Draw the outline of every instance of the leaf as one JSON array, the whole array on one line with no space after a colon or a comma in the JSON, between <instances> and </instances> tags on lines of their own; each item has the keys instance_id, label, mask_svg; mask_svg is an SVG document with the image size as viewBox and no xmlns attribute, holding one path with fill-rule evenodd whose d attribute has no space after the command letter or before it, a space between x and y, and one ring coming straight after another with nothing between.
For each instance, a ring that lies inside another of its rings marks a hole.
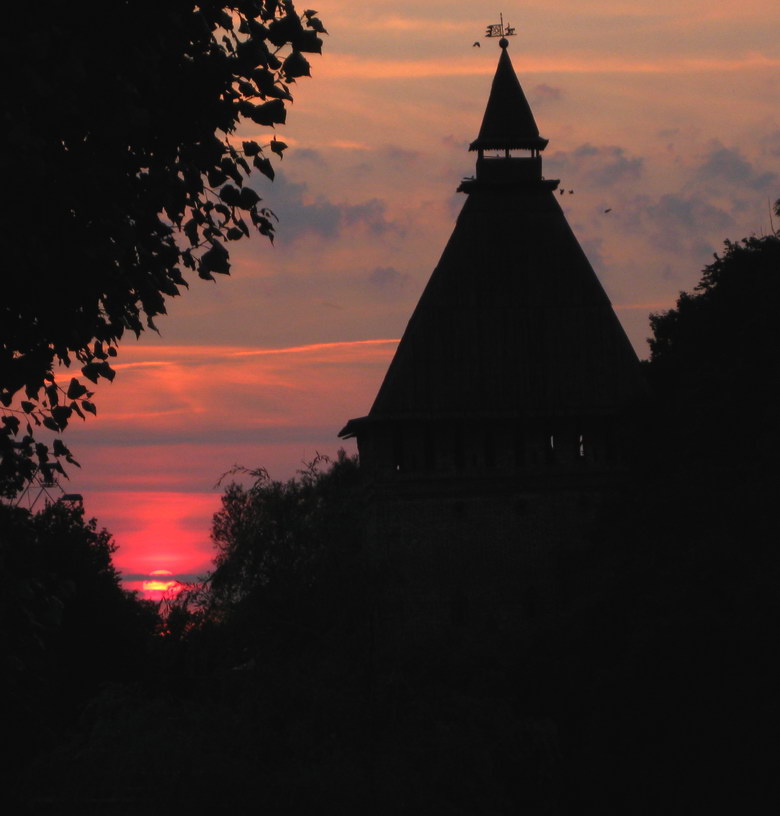
<instances>
[{"instance_id":1,"label":"leaf","mask_svg":"<svg viewBox=\"0 0 780 816\"><path fill-rule=\"evenodd\" d=\"M82 367L81 374L92 382L97 383L99 377L103 377L112 382L116 374L107 362L103 361L98 363L92 362Z\"/></svg>"},{"instance_id":2,"label":"leaf","mask_svg":"<svg viewBox=\"0 0 780 816\"><path fill-rule=\"evenodd\" d=\"M87 388L80 383L76 378L72 378L69 385L67 393L67 398L70 400L75 400L83 396L87 392Z\"/></svg>"},{"instance_id":3,"label":"leaf","mask_svg":"<svg viewBox=\"0 0 780 816\"><path fill-rule=\"evenodd\" d=\"M240 205L242 209L250 209L261 200L259 195L254 190L249 187L245 187L241 189L240 200ZM270 160L256 156L253 163L260 169L258 162L264 162L268 164L270 171L270 175L261 169L272 181L273 179L273 170L270 166Z\"/></svg>"},{"instance_id":4,"label":"leaf","mask_svg":"<svg viewBox=\"0 0 780 816\"><path fill-rule=\"evenodd\" d=\"M212 167L208 169L207 174L208 182L211 187L216 188L223 184L227 180L227 175L219 168Z\"/></svg>"},{"instance_id":5,"label":"leaf","mask_svg":"<svg viewBox=\"0 0 780 816\"><path fill-rule=\"evenodd\" d=\"M84 400L81 403L81 407L86 411L96 416L96 408L93 403L88 401Z\"/></svg>"},{"instance_id":6,"label":"leaf","mask_svg":"<svg viewBox=\"0 0 780 816\"><path fill-rule=\"evenodd\" d=\"M261 93L265 93L274 87L276 79L273 73L266 68L257 68L252 71L251 76Z\"/></svg>"},{"instance_id":7,"label":"leaf","mask_svg":"<svg viewBox=\"0 0 780 816\"><path fill-rule=\"evenodd\" d=\"M320 19L314 16L312 16L307 18L307 23L315 32L327 34L328 33Z\"/></svg>"},{"instance_id":8,"label":"leaf","mask_svg":"<svg viewBox=\"0 0 780 816\"><path fill-rule=\"evenodd\" d=\"M273 139L270 144L270 148L274 153L278 154L280 158L283 158L283 151L287 149L288 145L282 141Z\"/></svg>"},{"instance_id":9,"label":"leaf","mask_svg":"<svg viewBox=\"0 0 780 816\"><path fill-rule=\"evenodd\" d=\"M70 451L68 449L64 444L61 439L58 438L53 441L52 451L55 456L66 456L70 455Z\"/></svg>"},{"instance_id":10,"label":"leaf","mask_svg":"<svg viewBox=\"0 0 780 816\"><path fill-rule=\"evenodd\" d=\"M260 156L256 156L253 161L254 166L262 173L271 180L273 181L275 176L275 172L269 159Z\"/></svg>"},{"instance_id":11,"label":"leaf","mask_svg":"<svg viewBox=\"0 0 780 816\"><path fill-rule=\"evenodd\" d=\"M232 241L241 239L244 235L241 229L237 227L231 227L227 232L227 238Z\"/></svg>"},{"instance_id":12,"label":"leaf","mask_svg":"<svg viewBox=\"0 0 780 816\"><path fill-rule=\"evenodd\" d=\"M22 401L21 406L24 412L28 414L34 410L35 406L34 404L28 401Z\"/></svg>"},{"instance_id":13,"label":"leaf","mask_svg":"<svg viewBox=\"0 0 780 816\"><path fill-rule=\"evenodd\" d=\"M5 426L10 429L13 435L17 435L15 434L19 431L20 421L16 416L2 415L2 421Z\"/></svg>"},{"instance_id":14,"label":"leaf","mask_svg":"<svg viewBox=\"0 0 780 816\"><path fill-rule=\"evenodd\" d=\"M265 126L270 126L276 124L284 124L286 120L286 110L283 102L278 99L272 99L254 108L252 112L251 119L257 124Z\"/></svg>"},{"instance_id":15,"label":"leaf","mask_svg":"<svg viewBox=\"0 0 780 816\"><path fill-rule=\"evenodd\" d=\"M295 13L287 12L284 17L278 18L269 24L268 29L268 38L276 47L281 47L287 43L295 40L304 31L300 20Z\"/></svg>"},{"instance_id":16,"label":"leaf","mask_svg":"<svg viewBox=\"0 0 780 816\"><path fill-rule=\"evenodd\" d=\"M73 410L68 406L62 405L52 409L52 415L59 429L64 430L67 426L69 420Z\"/></svg>"},{"instance_id":17,"label":"leaf","mask_svg":"<svg viewBox=\"0 0 780 816\"><path fill-rule=\"evenodd\" d=\"M229 254L223 245L217 241L213 241L211 248L200 258L200 266L204 273L208 273L229 274L230 270L229 258Z\"/></svg>"},{"instance_id":18,"label":"leaf","mask_svg":"<svg viewBox=\"0 0 780 816\"><path fill-rule=\"evenodd\" d=\"M323 41L317 36L317 32L326 33L324 28L317 18L312 18L317 21L312 27L313 30L306 30L297 38L294 44L295 48L302 52L315 53L322 54L322 49Z\"/></svg>"},{"instance_id":19,"label":"leaf","mask_svg":"<svg viewBox=\"0 0 780 816\"><path fill-rule=\"evenodd\" d=\"M191 246L197 246L199 242L198 225L195 219L191 218L183 225L183 230L190 242Z\"/></svg>"},{"instance_id":20,"label":"leaf","mask_svg":"<svg viewBox=\"0 0 780 816\"><path fill-rule=\"evenodd\" d=\"M59 433L60 428L56 421L51 417L45 416L42 421L44 426L50 430Z\"/></svg>"},{"instance_id":21,"label":"leaf","mask_svg":"<svg viewBox=\"0 0 780 816\"><path fill-rule=\"evenodd\" d=\"M99 364L97 363L91 362L82 367L81 371L82 375L92 382L97 383L99 375Z\"/></svg>"},{"instance_id":22,"label":"leaf","mask_svg":"<svg viewBox=\"0 0 780 816\"><path fill-rule=\"evenodd\" d=\"M242 141L242 147L245 155L251 157L256 155L261 152L261 147L257 142L253 141Z\"/></svg>"},{"instance_id":23,"label":"leaf","mask_svg":"<svg viewBox=\"0 0 780 816\"><path fill-rule=\"evenodd\" d=\"M231 218L231 212L229 208L222 204L218 204L213 208L227 220ZM240 202L240 196L239 199ZM239 206L238 205L233 206Z\"/></svg>"},{"instance_id":24,"label":"leaf","mask_svg":"<svg viewBox=\"0 0 780 816\"><path fill-rule=\"evenodd\" d=\"M274 85L273 87L268 89L265 93L266 96L282 100L292 101L293 98L286 86L280 85Z\"/></svg>"},{"instance_id":25,"label":"leaf","mask_svg":"<svg viewBox=\"0 0 780 816\"><path fill-rule=\"evenodd\" d=\"M231 184L226 184L219 190L219 195L221 199L231 206L240 206L241 194L238 188L237 188Z\"/></svg>"},{"instance_id":26,"label":"leaf","mask_svg":"<svg viewBox=\"0 0 780 816\"><path fill-rule=\"evenodd\" d=\"M220 164L223 171L235 181L237 185L241 185L243 180L234 160L228 157L223 157Z\"/></svg>"},{"instance_id":27,"label":"leaf","mask_svg":"<svg viewBox=\"0 0 780 816\"><path fill-rule=\"evenodd\" d=\"M300 51L295 50L283 61L282 70L288 79L292 79L304 76L310 76L310 65Z\"/></svg>"}]
</instances>

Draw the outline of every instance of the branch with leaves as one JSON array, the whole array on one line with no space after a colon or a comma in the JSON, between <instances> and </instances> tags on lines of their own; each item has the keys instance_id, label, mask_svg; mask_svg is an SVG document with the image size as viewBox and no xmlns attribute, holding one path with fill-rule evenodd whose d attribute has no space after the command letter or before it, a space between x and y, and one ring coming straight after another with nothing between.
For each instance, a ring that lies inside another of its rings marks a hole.
<instances>
[{"instance_id":1,"label":"branch with leaves","mask_svg":"<svg viewBox=\"0 0 780 816\"><path fill-rule=\"evenodd\" d=\"M0 38L4 75L14 77L5 100L5 129L8 145L0 160L6 190L12 190L18 219L3 225L6 275L0 300L0 495L12 496L38 466L49 478L74 459L60 439L51 448L34 438L39 425L59 435L73 417L95 412L92 393L81 378L94 384L116 376L110 361L127 331L138 337L147 327L156 330L154 318L166 313L166 301L186 288L188 271L207 281L230 272L230 243L249 236L253 230L273 240L275 215L247 183L254 169L273 180L272 154L281 159L287 146L273 131L286 121L286 104L292 101L291 85L311 72L306 54L321 53L324 28L315 11L297 13L291 0L243 0L239 2L123 0L106 16L103 0L83 0L77 7L54 0L41 0L33 26L25 8L9 9ZM243 140L238 146L232 138L242 120L271 130L271 140ZM56 371L77 364L82 374L60 388Z\"/></svg>"}]
</instances>

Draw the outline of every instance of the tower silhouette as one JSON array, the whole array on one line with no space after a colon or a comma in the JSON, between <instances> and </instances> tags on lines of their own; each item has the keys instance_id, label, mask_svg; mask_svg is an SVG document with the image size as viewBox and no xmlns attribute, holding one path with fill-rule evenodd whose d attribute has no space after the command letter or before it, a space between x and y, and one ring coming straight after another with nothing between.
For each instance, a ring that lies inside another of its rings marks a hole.
<instances>
[{"instance_id":1,"label":"tower silhouette","mask_svg":"<svg viewBox=\"0 0 780 816\"><path fill-rule=\"evenodd\" d=\"M588 519L624 471L623 450L627 418L646 393L638 361L602 287L565 218L554 192L560 182L542 177L542 154L549 140L542 138L502 38L500 57L479 134L469 147L477 153L476 174L458 187L467 197L453 232L409 322L369 414L349 421L339 436L355 437L368 490L370 541L408 591L407 614L418 620L513 619L551 601L557 590L551 585L550 558L562 548L581 546Z\"/></svg>"}]
</instances>

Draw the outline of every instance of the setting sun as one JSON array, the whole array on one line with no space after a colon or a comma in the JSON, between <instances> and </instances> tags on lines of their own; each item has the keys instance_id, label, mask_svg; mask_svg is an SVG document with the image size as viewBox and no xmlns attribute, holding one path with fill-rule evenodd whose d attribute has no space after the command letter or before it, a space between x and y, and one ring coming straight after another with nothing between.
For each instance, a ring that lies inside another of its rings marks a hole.
<instances>
[{"instance_id":1,"label":"setting sun","mask_svg":"<svg viewBox=\"0 0 780 816\"><path fill-rule=\"evenodd\" d=\"M159 601L168 598L177 594L182 590L182 586L179 582L172 578L172 574L169 570L160 569L152 572L149 579L142 581L142 589L144 596L147 600L154 600Z\"/></svg>"}]
</instances>

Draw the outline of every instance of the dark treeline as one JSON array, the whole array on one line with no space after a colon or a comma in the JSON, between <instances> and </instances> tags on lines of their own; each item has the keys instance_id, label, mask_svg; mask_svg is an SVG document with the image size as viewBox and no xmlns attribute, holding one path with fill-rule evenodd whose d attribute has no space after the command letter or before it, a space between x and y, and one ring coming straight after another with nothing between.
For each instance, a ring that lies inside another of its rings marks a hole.
<instances>
[{"instance_id":1,"label":"dark treeline","mask_svg":"<svg viewBox=\"0 0 780 816\"><path fill-rule=\"evenodd\" d=\"M364 497L355 460L316 463L285 484L253 471L246 486L230 484L214 522L215 562L209 579L150 623L149 607L122 594L110 563L111 539L62 507L36 517L10 514L12 534L2 553L14 579L5 582L3 631L10 639L11 690L5 697L19 748L15 795L33 813L61 813L74 803L82 813L162 812L172 807L229 812L449 813L456 814L706 813L718 806L738 813L762 813L776 798L777 671L775 667L780 575L775 467L780 455L773 388L779 357L780 236L775 235L729 244L675 309L652 318L651 357L644 368L654 396L637 422L633 474L590 529L590 545L554 564L560 600L507 632L453 625L432 637L403 638L380 625L392 589L362 538Z\"/></svg>"}]
</instances>

